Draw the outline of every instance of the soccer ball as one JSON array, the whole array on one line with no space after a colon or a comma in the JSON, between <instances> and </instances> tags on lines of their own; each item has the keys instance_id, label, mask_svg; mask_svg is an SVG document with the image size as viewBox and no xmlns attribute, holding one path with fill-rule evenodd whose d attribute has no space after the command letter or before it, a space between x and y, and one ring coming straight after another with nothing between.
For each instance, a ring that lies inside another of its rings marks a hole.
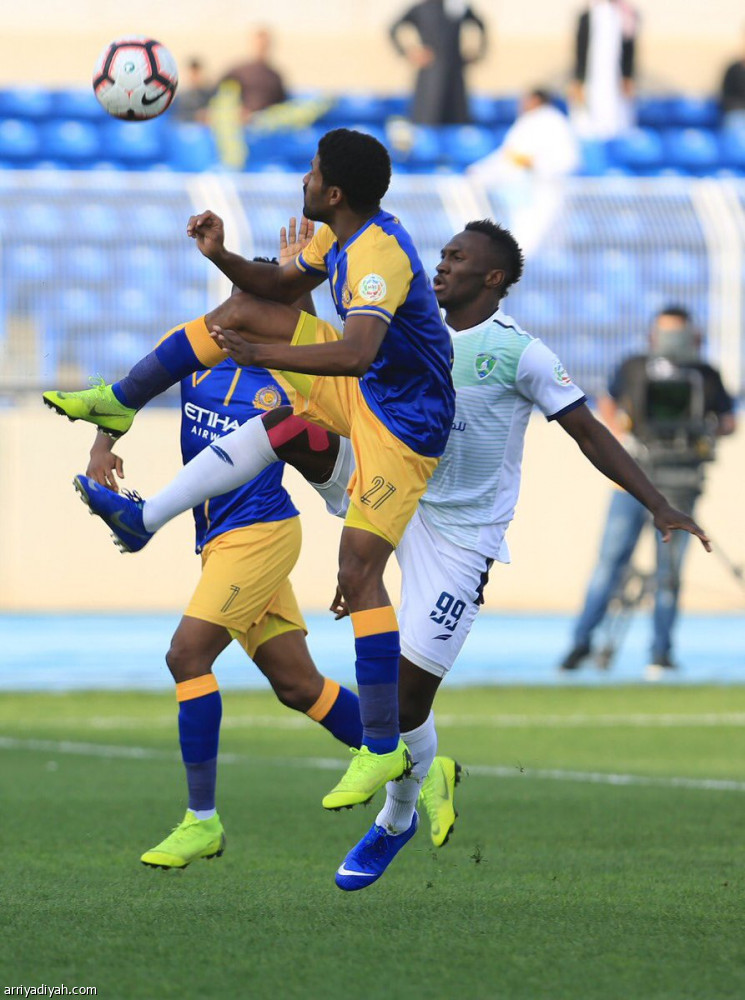
<instances>
[{"instance_id":1,"label":"soccer ball","mask_svg":"<svg viewBox=\"0 0 745 1000\"><path fill-rule=\"evenodd\" d=\"M170 52L158 42L144 36L132 36L114 41L105 47L97 62L93 76L93 87L96 97L107 113L117 118L125 120L140 120L153 118L164 112L172 102L178 83L178 73L176 63Z\"/></svg>"}]
</instances>

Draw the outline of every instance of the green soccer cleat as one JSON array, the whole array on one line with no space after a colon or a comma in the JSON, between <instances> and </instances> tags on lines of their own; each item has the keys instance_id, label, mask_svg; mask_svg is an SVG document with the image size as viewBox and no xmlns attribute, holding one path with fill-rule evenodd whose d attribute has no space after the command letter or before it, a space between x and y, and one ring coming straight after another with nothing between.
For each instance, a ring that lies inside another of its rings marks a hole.
<instances>
[{"instance_id":1,"label":"green soccer cleat","mask_svg":"<svg viewBox=\"0 0 745 1000\"><path fill-rule=\"evenodd\" d=\"M461 778L462 767L454 760L448 757L436 756L421 787L419 801L429 819L431 841L436 848L446 844L454 828L458 814L454 807L454 791Z\"/></svg>"},{"instance_id":2,"label":"green soccer cleat","mask_svg":"<svg viewBox=\"0 0 745 1000\"><path fill-rule=\"evenodd\" d=\"M155 847L141 856L141 862L149 867L167 869L187 867L192 861L201 858L208 859L221 856L225 850L226 838L222 824L217 814L209 820L198 820L191 810L187 809L184 820L173 830L171 834Z\"/></svg>"},{"instance_id":3,"label":"green soccer cleat","mask_svg":"<svg viewBox=\"0 0 745 1000\"><path fill-rule=\"evenodd\" d=\"M330 810L338 810L369 802L377 790L391 780L395 780L410 775L412 760L403 740L399 740L396 750L386 754L374 754L364 745L359 750L350 747L353 759L346 772L339 782L322 800L323 807Z\"/></svg>"},{"instance_id":4,"label":"green soccer cleat","mask_svg":"<svg viewBox=\"0 0 745 1000\"><path fill-rule=\"evenodd\" d=\"M44 404L72 421L81 419L94 424L115 440L127 432L133 423L137 411L119 402L112 391L112 386L105 383L103 378L90 378L91 388L74 392L51 391L43 392Z\"/></svg>"}]
</instances>

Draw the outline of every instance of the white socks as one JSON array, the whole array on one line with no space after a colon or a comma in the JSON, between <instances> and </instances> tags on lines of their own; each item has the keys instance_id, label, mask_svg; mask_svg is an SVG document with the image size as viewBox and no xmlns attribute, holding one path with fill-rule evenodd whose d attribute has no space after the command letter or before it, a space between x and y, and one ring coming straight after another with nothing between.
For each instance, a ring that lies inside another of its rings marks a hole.
<instances>
[{"instance_id":1,"label":"white socks","mask_svg":"<svg viewBox=\"0 0 745 1000\"><path fill-rule=\"evenodd\" d=\"M146 501L143 508L143 522L147 531L155 532L174 517L212 498L244 485L278 459L270 444L262 419L256 416L225 437L218 438L190 461L183 468L165 488Z\"/></svg>"},{"instance_id":2,"label":"white socks","mask_svg":"<svg viewBox=\"0 0 745 1000\"><path fill-rule=\"evenodd\" d=\"M401 780L388 782L386 786L387 797L384 805L375 822L390 833L397 834L405 832L411 824L421 785L428 773L437 751L437 734L432 710L424 723L416 729L401 734L414 762L410 776Z\"/></svg>"}]
</instances>

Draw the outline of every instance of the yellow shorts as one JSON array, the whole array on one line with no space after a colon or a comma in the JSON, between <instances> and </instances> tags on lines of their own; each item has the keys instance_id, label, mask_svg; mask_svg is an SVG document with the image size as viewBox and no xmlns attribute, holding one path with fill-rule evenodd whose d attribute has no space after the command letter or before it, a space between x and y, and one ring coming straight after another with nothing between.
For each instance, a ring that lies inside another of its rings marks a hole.
<instances>
[{"instance_id":1,"label":"yellow shorts","mask_svg":"<svg viewBox=\"0 0 745 1000\"><path fill-rule=\"evenodd\" d=\"M357 468L347 487L351 502L378 534L397 546L440 459L417 454L390 431L371 410L361 392L358 379L353 377L317 376L282 371L278 374L295 389L294 413L351 440ZM292 342L296 345L327 342L340 339L340 333L328 323L302 311ZM352 513L351 526L360 527L360 519Z\"/></svg>"},{"instance_id":2,"label":"yellow shorts","mask_svg":"<svg viewBox=\"0 0 745 1000\"><path fill-rule=\"evenodd\" d=\"M229 531L210 541L202 552L202 576L184 614L225 627L252 658L261 644L283 632L298 629L308 632L289 580L289 574L297 561L301 544L301 530L299 518L293 517L285 520L259 523Z\"/></svg>"}]
</instances>

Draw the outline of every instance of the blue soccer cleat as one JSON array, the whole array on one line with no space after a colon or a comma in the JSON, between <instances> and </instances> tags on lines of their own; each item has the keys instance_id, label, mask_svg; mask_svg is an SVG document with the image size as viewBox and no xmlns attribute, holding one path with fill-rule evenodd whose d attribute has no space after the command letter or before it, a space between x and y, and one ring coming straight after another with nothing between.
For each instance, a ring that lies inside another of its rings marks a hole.
<instances>
[{"instance_id":1,"label":"blue soccer cleat","mask_svg":"<svg viewBox=\"0 0 745 1000\"><path fill-rule=\"evenodd\" d=\"M335 878L337 886L344 891L356 891L367 887L379 879L400 850L416 833L418 826L418 815L415 811L410 827L405 832L398 835L391 834L375 823L365 836L349 853L337 871Z\"/></svg>"},{"instance_id":2,"label":"blue soccer cleat","mask_svg":"<svg viewBox=\"0 0 745 1000\"><path fill-rule=\"evenodd\" d=\"M111 529L115 544L124 552L136 552L142 549L153 536L154 532L148 532L144 526L142 513L144 502L137 494L126 491L120 494L102 486L88 476L80 474L73 481L73 485L84 503L88 506L91 513L101 517Z\"/></svg>"}]
</instances>

